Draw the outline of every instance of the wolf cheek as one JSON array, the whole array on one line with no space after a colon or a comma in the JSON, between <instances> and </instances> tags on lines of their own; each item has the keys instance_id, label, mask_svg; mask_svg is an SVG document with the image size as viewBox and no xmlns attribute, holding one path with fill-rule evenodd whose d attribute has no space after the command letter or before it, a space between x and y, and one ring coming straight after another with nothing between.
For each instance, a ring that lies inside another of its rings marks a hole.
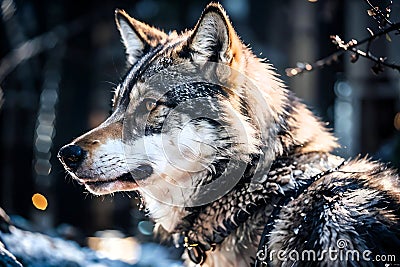
<instances>
[{"instance_id":1,"label":"wolf cheek","mask_svg":"<svg viewBox=\"0 0 400 267\"><path fill-rule=\"evenodd\" d=\"M147 156L154 169L154 176L142 181L136 181L141 185L140 189L159 201L177 206L191 207L209 203L220 197L230 190L239 180L246 168L246 164L240 164L238 160L248 160L248 154L243 151L249 151L252 146L249 142L249 137L253 134L251 126L244 130L244 125L237 123L239 113L233 109L232 104L227 98L221 95L211 95L216 92L207 92L210 81L201 83L197 82L186 86L194 86L192 90L203 90L202 94L198 92L194 97L187 95L187 91L178 86L169 89L158 102L158 106L169 105L168 112L161 112L159 108L154 108L147 116L147 122L138 128L135 108L132 114L127 113L124 120L123 135L126 150L124 155L128 158L139 151ZM220 183L222 175L230 177L225 182ZM180 83L170 77L171 83L175 85ZM152 90L162 91L165 86L159 88L152 87ZM140 135L141 144L133 140ZM204 78L193 76L193 80L199 80ZM170 97L174 98L173 105Z\"/></svg>"}]
</instances>

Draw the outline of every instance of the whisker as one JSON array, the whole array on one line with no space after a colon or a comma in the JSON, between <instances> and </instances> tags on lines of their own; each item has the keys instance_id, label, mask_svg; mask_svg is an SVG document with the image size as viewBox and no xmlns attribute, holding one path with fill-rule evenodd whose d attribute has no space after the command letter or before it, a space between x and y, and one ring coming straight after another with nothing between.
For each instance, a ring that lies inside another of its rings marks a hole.
<instances>
[{"instance_id":1,"label":"whisker","mask_svg":"<svg viewBox=\"0 0 400 267\"><path fill-rule=\"evenodd\" d=\"M115 83L110 81L103 81L101 82L106 83L116 87L117 86L119 85Z\"/></svg>"}]
</instances>

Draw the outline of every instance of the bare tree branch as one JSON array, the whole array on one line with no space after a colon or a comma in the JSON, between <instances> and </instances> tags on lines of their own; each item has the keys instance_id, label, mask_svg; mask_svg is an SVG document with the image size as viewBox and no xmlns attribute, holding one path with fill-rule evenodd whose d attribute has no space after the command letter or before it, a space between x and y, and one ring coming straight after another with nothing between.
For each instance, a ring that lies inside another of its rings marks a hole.
<instances>
[{"instance_id":1,"label":"bare tree branch","mask_svg":"<svg viewBox=\"0 0 400 267\"><path fill-rule=\"evenodd\" d=\"M400 65L392 62L387 62L387 58L374 55L370 49L372 43L380 37L384 35L390 41L389 33L394 32L396 34L400 34L400 22L394 23L389 20L392 2L386 7L384 12L378 7L373 6L369 0L363 0L372 8L368 10L368 13L378 24L379 31L375 32L369 28L367 28L370 36L360 41L353 39L345 43L338 35L331 36L332 42L337 45L339 51L332 54L313 63L303 63L299 62L295 68L288 68L285 70L288 77L292 77L305 72L309 72L315 69L322 68L338 61L339 56L348 51L352 52L351 57L351 62L355 63L359 57L363 57L375 62L375 65L371 68L374 73L377 74L383 71L385 66L400 72ZM358 47L366 43L366 50L362 50Z\"/></svg>"}]
</instances>

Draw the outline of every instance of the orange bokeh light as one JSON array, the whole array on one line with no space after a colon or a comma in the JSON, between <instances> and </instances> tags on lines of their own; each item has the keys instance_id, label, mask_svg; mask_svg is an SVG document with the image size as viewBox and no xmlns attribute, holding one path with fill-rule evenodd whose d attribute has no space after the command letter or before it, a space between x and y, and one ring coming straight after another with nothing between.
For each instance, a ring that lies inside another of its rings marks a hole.
<instances>
[{"instance_id":1,"label":"orange bokeh light","mask_svg":"<svg viewBox=\"0 0 400 267\"><path fill-rule=\"evenodd\" d=\"M48 202L45 196L44 196L41 194L37 193L32 196L32 202L35 207L40 210L45 210L47 208L48 204Z\"/></svg>"}]
</instances>

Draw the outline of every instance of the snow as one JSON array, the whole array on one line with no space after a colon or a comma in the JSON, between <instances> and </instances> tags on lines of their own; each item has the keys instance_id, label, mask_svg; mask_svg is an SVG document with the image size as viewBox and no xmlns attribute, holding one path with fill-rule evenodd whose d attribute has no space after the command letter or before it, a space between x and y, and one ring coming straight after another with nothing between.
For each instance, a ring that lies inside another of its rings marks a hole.
<instances>
[{"instance_id":1,"label":"snow","mask_svg":"<svg viewBox=\"0 0 400 267\"><path fill-rule=\"evenodd\" d=\"M140 249L141 253L139 261L135 264L131 264L118 260L114 260L104 257L99 253L88 248L83 248L73 241L67 241L60 238L47 236L43 234L26 231L10 226L10 233L4 233L0 232L0 239L5 245L6 249L3 249L0 241L0 267L4 262L5 266L16 267L21 267L12 258L11 252L25 267L120 267L138 267L142 266L173 267L182 266L180 262L170 259L168 251L165 248L155 244L142 244Z\"/></svg>"}]
</instances>

